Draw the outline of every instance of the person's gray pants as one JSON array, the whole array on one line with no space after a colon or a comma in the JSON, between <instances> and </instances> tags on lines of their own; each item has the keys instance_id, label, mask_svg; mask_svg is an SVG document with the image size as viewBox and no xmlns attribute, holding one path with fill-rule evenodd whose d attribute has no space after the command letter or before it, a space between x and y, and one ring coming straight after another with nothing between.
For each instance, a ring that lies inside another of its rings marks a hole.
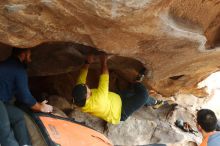
<instances>
[{"instance_id":1,"label":"person's gray pants","mask_svg":"<svg viewBox=\"0 0 220 146\"><path fill-rule=\"evenodd\" d=\"M0 102L0 142L1 146L15 146L30 145L30 140L29 133L28 133L24 117L24 113L21 110L10 104L6 104L1 101Z\"/></svg>"}]
</instances>

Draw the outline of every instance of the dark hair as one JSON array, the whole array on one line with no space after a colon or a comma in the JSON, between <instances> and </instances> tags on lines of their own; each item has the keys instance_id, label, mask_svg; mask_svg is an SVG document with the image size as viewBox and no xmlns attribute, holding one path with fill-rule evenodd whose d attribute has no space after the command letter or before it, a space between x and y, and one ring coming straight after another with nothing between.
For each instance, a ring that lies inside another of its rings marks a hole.
<instances>
[{"instance_id":1,"label":"dark hair","mask_svg":"<svg viewBox=\"0 0 220 146\"><path fill-rule=\"evenodd\" d=\"M11 52L11 56L16 57L20 55L22 53L28 51L28 49L26 48L21 48L13 47Z\"/></svg>"},{"instance_id":2,"label":"dark hair","mask_svg":"<svg viewBox=\"0 0 220 146\"><path fill-rule=\"evenodd\" d=\"M73 99L74 97L74 102L77 106L82 107L85 105L86 101L87 90L86 85L82 84L78 84L80 85L77 85L73 88L72 93Z\"/></svg>"},{"instance_id":3,"label":"dark hair","mask_svg":"<svg viewBox=\"0 0 220 146\"><path fill-rule=\"evenodd\" d=\"M217 119L215 114L212 110L206 109L202 109L198 111L197 114L197 121L198 125L200 125L202 129L206 132L211 132L215 130L217 126Z\"/></svg>"}]
</instances>

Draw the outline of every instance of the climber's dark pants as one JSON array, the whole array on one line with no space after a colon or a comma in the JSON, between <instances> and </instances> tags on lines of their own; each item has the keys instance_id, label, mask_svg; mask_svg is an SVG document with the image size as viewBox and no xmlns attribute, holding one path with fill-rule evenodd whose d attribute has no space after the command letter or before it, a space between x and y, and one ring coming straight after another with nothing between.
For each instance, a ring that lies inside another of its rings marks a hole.
<instances>
[{"instance_id":1,"label":"climber's dark pants","mask_svg":"<svg viewBox=\"0 0 220 146\"><path fill-rule=\"evenodd\" d=\"M148 92L144 85L143 85L140 83L134 83L133 88L135 90L131 91L120 91L119 94L121 98L122 102L122 106L121 121L125 121L131 114L140 108L145 105L150 106L154 105L156 102L157 101L153 98L149 96L148 97Z\"/></svg>"},{"instance_id":2,"label":"climber's dark pants","mask_svg":"<svg viewBox=\"0 0 220 146\"><path fill-rule=\"evenodd\" d=\"M26 125L24 118L24 114L21 110L10 104L2 103L4 102L0 101L0 145L3 146L15 146L30 145L30 140Z\"/></svg>"}]
</instances>

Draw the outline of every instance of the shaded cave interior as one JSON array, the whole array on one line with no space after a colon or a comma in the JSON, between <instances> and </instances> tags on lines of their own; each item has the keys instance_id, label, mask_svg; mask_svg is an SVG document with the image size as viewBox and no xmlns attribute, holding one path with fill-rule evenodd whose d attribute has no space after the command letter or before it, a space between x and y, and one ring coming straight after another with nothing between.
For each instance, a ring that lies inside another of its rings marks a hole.
<instances>
[{"instance_id":1,"label":"shaded cave interior","mask_svg":"<svg viewBox=\"0 0 220 146\"><path fill-rule=\"evenodd\" d=\"M40 101L51 95L58 95L64 97L69 101L72 102L72 89L78 76L80 69L84 62L84 60L88 54L94 54L94 63L90 65L90 67L87 79L87 83L90 88L96 88L98 85L98 83L100 72L99 54L106 53L95 48L80 44L68 42L48 42L29 49L33 50L32 51L32 62L28 67L29 81L30 89L34 97ZM110 91L122 90L125 89L130 88L131 83L135 78L139 70L140 70L144 67L141 62L132 58L125 57L113 54L109 54L108 65L109 66L110 82L109 87ZM4 44L0 44L1 50L1 54L0 59L3 60L7 58L10 54L12 47Z\"/></svg>"},{"instance_id":2,"label":"shaded cave interior","mask_svg":"<svg viewBox=\"0 0 220 146\"><path fill-rule=\"evenodd\" d=\"M100 72L100 65L98 57L99 53L100 54L104 52L102 50L85 45L71 42L46 42L35 47L31 48L32 52L32 63L28 66L29 82L30 88L32 93L37 99L42 100L41 97L48 95L58 95L64 97L69 101L72 102L72 98L71 93L76 80L79 73L80 67L83 65L85 57L89 54L95 54L95 59L94 63L90 65L89 73L87 78L87 82L90 88L96 88L98 83ZM109 54L110 56L108 62L110 77L110 82L109 87L110 91L122 90L125 89L130 88L130 84L134 79L139 71L144 67L146 68L142 62L134 58L121 56L117 54ZM187 75L181 74L177 75L171 76L164 80L160 81L161 85L164 85L163 90L168 91L170 85L175 85L178 87L187 79ZM151 93L157 93L166 96L162 93L153 87L152 80L150 81L152 74L151 68L147 68L147 74L144 80L144 84L149 90L156 91ZM10 54L12 46L9 46L4 44L0 44L1 50L0 56L0 60L6 59ZM202 97L204 94L203 89L195 94L201 93ZM190 93L194 91L189 90Z\"/></svg>"}]
</instances>

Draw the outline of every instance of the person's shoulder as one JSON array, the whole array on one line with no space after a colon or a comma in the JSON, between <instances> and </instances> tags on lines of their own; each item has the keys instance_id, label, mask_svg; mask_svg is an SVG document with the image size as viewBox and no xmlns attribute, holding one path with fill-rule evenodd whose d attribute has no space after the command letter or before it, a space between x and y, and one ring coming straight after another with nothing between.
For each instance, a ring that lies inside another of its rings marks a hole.
<instances>
[{"instance_id":1,"label":"person's shoulder","mask_svg":"<svg viewBox=\"0 0 220 146\"><path fill-rule=\"evenodd\" d=\"M15 72L13 73L20 74L26 74L26 69L25 69L23 64L22 64L18 58L10 57L12 58L8 58L6 62L7 62L6 65L8 67L12 69L9 69Z\"/></svg>"},{"instance_id":2,"label":"person's shoulder","mask_svg":"<svg viewBox=\"0 0 220 146\"><path fill-rule=\"evenodd\" d=\"M215 146L220 145L220 132L215 132L215 133L210 136L209 135L208 142L208 146Z\"/></svg>"},{"instance_id":3,"label":"person's shoulder","mask_svg":"<svg viewBox=\"0 0 220 146\"><path fill-rule=\"evenodd\" d=\"M8 57L8 58L0 62L3 64L12 65L20 65L21 64L18 58L12 57Z\"/></svg>"},{"instance_id":4,"label":"person's shoulder","mask_svg":"<svg viewBox=\"0 0 220 146\"><path fill-rule=\"evenodd\" d=\"M218 131L217 131L211 136L220 136L220 132Z\"/></svg>"},{"instance_id":5,"label":"person's shoulder","mask_svg":"<svg viewBox=\"0 0 220 146\"><path fill-rule=\"evenodd\" d=\"M1 67L4 67L5 69L10 68L16 68L14 67L18 65L18 64L16 60L14 58L10 57L0 62Z\"/></svg>"}]
</instances>

